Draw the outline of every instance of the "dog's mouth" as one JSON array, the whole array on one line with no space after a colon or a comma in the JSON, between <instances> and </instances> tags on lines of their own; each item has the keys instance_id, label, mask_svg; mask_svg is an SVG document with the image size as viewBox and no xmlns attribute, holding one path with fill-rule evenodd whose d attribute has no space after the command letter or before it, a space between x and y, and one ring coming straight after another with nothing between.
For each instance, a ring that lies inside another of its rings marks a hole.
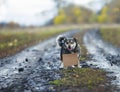
<instances>
[{"instance_id":1,"label":"dog's mouth","mask_svg":"<svg viewBox=\"0 0 120 92\"><path fill-rule=\"evenodd\" d=\"M71 46L68 46L68 50L72 50Z\"/></svg>"}]
</instances>

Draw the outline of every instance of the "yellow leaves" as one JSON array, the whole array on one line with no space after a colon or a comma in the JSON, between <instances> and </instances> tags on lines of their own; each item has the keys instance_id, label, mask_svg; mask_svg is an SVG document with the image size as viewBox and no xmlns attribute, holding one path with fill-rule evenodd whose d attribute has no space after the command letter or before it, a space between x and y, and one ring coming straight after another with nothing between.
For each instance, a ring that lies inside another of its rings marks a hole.
<instances>
[{"instance_id":1,"label":"yellow leaves","mask_svg":"<svg viewBox=\"0 0 120 92\"><path fill-rule=\"evenodd\" d=\"M102 9L101 13L104 14L106 14L108 10L108 7L106 6Z\"/></svg>"},{"instance_id":2,"label":"yellow leaves","mask_svg":"<svg viewBox=\"0 0 120 92\"><path fill-rule=\"evenodd\" d=\"M76 23L83 21L82 17L81 16L81 12L80 7L71 7L68 9L66 8L65 10L64 8L59 10L58 15L54 18L53 23L55 24L59 24L70 23L74 22L74 23L78 22Z\"/></svg>"},{"instance_id":3,"label":"yellow leaves","mask_svg":"<svg viewBox=\"0 0 120 92\"><path fill-rule=\"evenodd\" d=\"M73 9L73 12L75 16L79 17L81 13L81 12L80 8L77 7Z\"/></svg>"},{"instance_id":4,"label":"yellow leaves","mask_svg":"<svg viewBox=\"0 0 120 92\"><path fill-rule=\"evenodd\" d=\"M113 23L118 22L119 24L120 20L120 17L119 19L120 13L120 7L118 6L120 6L117 2L117 4L112 6L108 4L109 5L104 6L100 12L96 14L97 13L92 12L89 10L85 8L73 5L71 5L64 7L63 8L59 10L58 15L54 18L53 23L56 24L63 24L67 23L65 24L69 23L67 24L80 23L110 23L115 22Z\"/></svg>"},{"instance_id":5,"label":"yellow leaves","mask_svg":"<svg viewBox=\"0 0 120 92\"><path fill-rule=\"evenodd\" d=\"M106 22L107 18L107 15L105 14L101 15L99 15L98 18L98 22L101 23Z\"/></svg>"},{"instance_id":6,"label":"yellow leaves","mask_svg":"<svg viewBox=\"0 0 120 92\"><path fill-rule=\"evenodd\" d=\"M65 22L66 18L66 16L63 10L61 9L60 8L59 15L55 17L53 21L55 25L56 24L61 24Z\"/></svg>"},{"instance_id":7,"label":"yellow leaves","mask_svg":"<svg viewBox=\"0 0 120 92\"><path fill-rule=\"evenodd\" d=\"M64 15L60 15L56 16L54 20L54 24L61 24L65 22L66 16Z\"/></svg>"},{"instance_id":8,"label":"yellow leaves","mask_svg":"<svg viewBox=\"0 0 120 92\"><path fill-rule=\"evenodd\" d=\"M63 9L60 9L59 12L60 16L62 13L64 16L65 13Z\"/></svg>"},{"instance_id":9,"label":"yellow leaves","mask_svg":"<svg viewBox=\"0 0 120 92\"><path fill-rule=\"evenodd\" d=\"M99 23L103 23L107 21L108 15L107 16L108 8L105 6L102 10L100 15L98 15L98 19L97 17Z\"/></svg>"}]
</instances>

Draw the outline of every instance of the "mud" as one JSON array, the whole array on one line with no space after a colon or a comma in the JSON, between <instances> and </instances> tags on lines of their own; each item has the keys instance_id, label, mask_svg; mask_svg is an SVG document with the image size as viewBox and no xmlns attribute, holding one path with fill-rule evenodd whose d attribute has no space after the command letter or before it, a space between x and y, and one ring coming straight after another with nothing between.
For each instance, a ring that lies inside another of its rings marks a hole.
<instances>
[{"instance_id":1,"label":"mud","mask_svg":"<svg viewBox=\"0 0 120 92\"><path fill-rule=\"evenodd\" d=\"M57 79L59 79L61 75L59 72L59 69L62 68L62 67L59 54L60 52L60 48L57 46L56 41L56 37L53 37L32 47L30 47L13 56L4 58L5 59L0 59L0 92L50 92L54 92L54 90L50 84L49 85L49 81ZM61 34L70 37L79 31L79 30L72 30L68 32Z\"/></svg>"},{"instance_id":2,"label":"mud","mask_svg":"<svg viewBox=\"0 0 120 92\"><path fill-rule=\"evenodd\" d=\"M117 92L120 92L120 71L119 73L120 69L120 48L117 48L110 44L106 42L104 42L100 35L99 30L97 29L93 29L95 30L92 30L86 33L84 37L84 43L88 51L91 56L91 60L87 61L87 64L91 66L91 67L95 67L98 68L103 69L108 72L112 72L108 74L108 76L113 77L116 79L111 82L112 84L117 86L119 91Z\"/></svg>"}]
</instances>

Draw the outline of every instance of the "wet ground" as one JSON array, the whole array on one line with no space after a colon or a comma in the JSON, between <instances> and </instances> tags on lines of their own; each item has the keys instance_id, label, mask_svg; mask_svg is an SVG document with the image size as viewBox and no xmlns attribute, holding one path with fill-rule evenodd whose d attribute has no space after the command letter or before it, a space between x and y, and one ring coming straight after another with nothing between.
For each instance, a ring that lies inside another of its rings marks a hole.
<instances>
[{"instance_id":1,"label":"wet ground","mask_svg":"<svg viewBox=\"0 0 120 92\"><path fill-rule=\"evenodd\" d=\"M52 87L48 82L52 80L59 79L61 75L60 76L59 69L62 67L59 54L60 50L56 43L56 37L54 37L50 39L38 44L37 45L26 49L19 53L14 56L3 58L5 59L0 59L0 92L54 92L54 90ZM68 32L67 32L61 35L64 35L70 37L79 31L80 30L76 30Z\"/></svg>"},{"instance_id":2,"label":"wet ground","mask_svg":"<svg viewBox=\"0 0 120 92\"><path fill-rule=\"evenodd\" d=\"M61 76L59 69L62 67L59 54L60 50L60 49L56 44L56 37L54 37L52 38L44 41L32 47L28 48L17 54L13 56L4 58L5 59L0 59L0 92L56 92L54 88L48 82L56 79L59 79ZM110 76L116 77L116 80L112 81L112 83L118 86L120 86L120 49L113 46L107 43L102 40L98 31L99 30L92 30L88 32L87 32L84 37L84 43L87 48L88 51L91 56L91 58L87 63L89 66L104 69L105 71L112 72L112 73L107 76ZM61 34L70 37L80 31L78 30L75 30L67 32L63 34Z\"/></svg>"},{"instance_id":3,"label":"wet ground","mask_svg":"<svg viewBox=\"0 0 120 92\"><path fill-rule=\"evenodd\" d=\"M92 30L86 33L84 37L84 43L88 51L91 56L91 60L87 61L87 65L88 63L91 67L95 67L98 68L103 69L108 72L112 72L107 76L110 76L114 78L115 80L114 79L111 83L117 86L119 91L117 92L120 92L119 87L120 89L120 48L117 48L112 45L108 43L103 41L101 37L98 29L94 30Z\"/></svg>"}]
</instances>

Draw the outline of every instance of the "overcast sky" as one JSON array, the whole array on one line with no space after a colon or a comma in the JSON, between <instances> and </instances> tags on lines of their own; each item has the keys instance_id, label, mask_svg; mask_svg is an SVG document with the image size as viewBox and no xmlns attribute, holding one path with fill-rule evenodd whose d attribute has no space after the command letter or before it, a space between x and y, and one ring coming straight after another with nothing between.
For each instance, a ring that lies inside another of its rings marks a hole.
<instances>
[{"instance_id":1,"label":"overcast sky","mask_svg":"<svg viewBox=\"0 0 120 92\"><path fill-rule=\"evenodd\" d=\"M50 19L54 17L54 15L58 12L55 9L55 2L54 4L53 0L0 0L0 22L7 22L14 21L21 24L22 25L41 25L45 23ZM71 1L76 4L87 7L95 11L97 11L101 9L102 5L101 0L69 0L67 1ZM48 13L44 12L45 11L50 11L48 10L53 10ZM39 13L43 12L42 13L42 14Z\"/></svg>"}]
</instances>

